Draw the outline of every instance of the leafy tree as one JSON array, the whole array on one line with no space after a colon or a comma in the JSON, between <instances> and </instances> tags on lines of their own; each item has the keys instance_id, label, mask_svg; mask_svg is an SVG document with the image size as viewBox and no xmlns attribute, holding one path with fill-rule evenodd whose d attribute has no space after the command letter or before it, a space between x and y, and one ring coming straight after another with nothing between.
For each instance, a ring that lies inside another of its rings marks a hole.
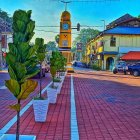
<instances>
[{"instance_id":1,"label":"leafy tree","mask_svg":"<svg viewBox=\"0 0 140 140\"><path fill-rule=\"evenodd\" d=\"M58 50L58 46L57 48L56 45L55 41L49 41L46 45L47 52L48 51L57 51Z\"/></svg>"},{"instance_id":2,"label":"leafy tree","mask_svg":"<svg viewBox=\"0 0 140 140\"><path fill-rule=\"evenodd\" d=\"M53 88L54 86L54 79L56 75L57 72L64 71L66 64L67 60L60 52L56 51L54 52L53 50L52 55L52 56L50 60L50 70L53 80Z\"/></svg>"},{"instance_id":3,"label":"leafy tree","mask_svg":"<svg viewBox=\"0 0 140 140\"><path fill-rule=\"evenodd\" d=\"M140 15L138 15L138 18L140 18Z\"/></svg>"},{"instance_id":4,"label":"leafy tree","mask_svg":"<svg viewBox=\"0 0 140 140\"><path fill-rule=\"evenodd\" d=\"M27 98L31 92L33 92L37 86L37 82L32 80L27 79L30 78L35 75L39 72L38 68L36 68L37 58L35 57L35 53L37 49L37 47L35 46L30 46L30 41L32 38L34 34L35 22L31 20L31 15L32 11L30 10L26 12L27 11L19 10L18 10L14 12L13 19L13 43L9 43L9 51L6 56L6 61L8 65L8 70L10 77L10 79L5 81L5 84L6 86L11 92L15 97L17 99L17 103L13 105L10 105L11 108L17 111L17 123L16 136L16 140L19 140L20 121L20 117L21 101Z\"/></svg>"},{"instance_id":5,"label":"leafy tree","mask_svg":"<svg viewBox=\"0 0 140 140\"><path fill-rule=\"evenodd\" d=\"M83 29L81 30L79 35L77 36L73 42L72 47L72 51L73 53L76 52L76 48L77 48L76 44L80 42L81 44L82 42L82 54L84 54L86 50L86 46L87 42L88 42L98 35L99 33L99 31L98 30L94 30L94 29L89 28L87 29Z\"/></svg>"},{"instance_id":6,"label":"leafy tree","mask_svg":"<svg viewBox=\"0 0 140 140\"><path fill-rule=\"evenodd\" d=\"M58 59L57 54L57 52L52 51L54 52L52 52L52 57L50 59L50 71L52 78L53 83L52 84L53 89L54 87L54 79L56 75L57 69L57 64L56 66L57 62L57 57Z\"/></svg>"},{"instance_id":7,"label":"leafy tree","mask_svg":"<svg viewBox=\"0 0 140 140\"><path fill-rule=\"evenodd\" d=\"M38 48L36 54L38 61L38 62L40 65L40 87L39 98L41 99L42 84L42 62L44 61L46 52L45 53L46 47L46 45L44 45L44 39L40 38L36 38L35 42L35 46Z\"/></svg>"},{"instance_id":8,"label":"leafy tree","mask_svg":"<svg viewBox=\"0 0 140 140\"><path fill-rule=\"evenodd\" d=\"M12 17L9 17L7 12L4 11L0 9L0 18L3 18L1 19L8 21L6 22L12 23Z\"/></svg>"},{"instance_id":9,"label":"leafy tree","mask_svg":"<svg viewBox=\"0 0 140 140\"><path fill-rule=\"evenodd\" d=\"M59 34L55 36L55 40L58 45L59 43L59 36L60 38Z\"/></svg>"}]
</instances>

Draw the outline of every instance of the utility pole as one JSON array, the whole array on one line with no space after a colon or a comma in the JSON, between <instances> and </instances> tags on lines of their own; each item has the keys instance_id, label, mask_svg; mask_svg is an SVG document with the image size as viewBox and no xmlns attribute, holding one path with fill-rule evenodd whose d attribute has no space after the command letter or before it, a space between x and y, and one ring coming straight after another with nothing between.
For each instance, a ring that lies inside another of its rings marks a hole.
<instances>
[{"instance_id":1,"label":"utility pole","mask_svg":"<svg viewBox=\"0 0 140 140\"><path fill-rule=\"evenodd\" d=\"M105 31L106 28L106 25L105 20L100 20L103 21L103 22L104 27L103 25Z\"/></svg>"},{"instance_id":2,"label":"utility pole","mask_svg":"<svg viewBox=\"0 0 140 140\"><path fill-rule=\"evenodd\" d=\"M103 47L102 50L102 70L104 70L104 42L103 40L102 47ZM106 28L106 25L105 20L100 20L103 21L104 27L103 34L104 36L104 32Z\"/></svg>"}]
</instances>

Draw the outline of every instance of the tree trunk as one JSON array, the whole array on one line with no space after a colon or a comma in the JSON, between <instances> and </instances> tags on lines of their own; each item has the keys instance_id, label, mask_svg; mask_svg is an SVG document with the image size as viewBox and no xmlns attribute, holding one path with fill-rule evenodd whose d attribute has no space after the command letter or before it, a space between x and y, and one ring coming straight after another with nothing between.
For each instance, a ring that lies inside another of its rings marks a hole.
<instances>
[{"instance_id":1,"label":"tree trunk","mask_svg":"<svg viewBox=\"0 0 140 140\"><path fill-rule=\"evenodd\" d=\"M54 76L52 77L53 79L52 88L54 88Z\"/></svg>"},{"instance_id":2,"label":"tree trunk","mask_svg":"<svg viewBox=\"0 0 140 140\"><path fill-rule=\"evenodd\" d=\"M17 122L16 135L16 140L19 140L19 136L20 128L20 111L21 110L17 111ZM20 100L18 100L18 104L20 104Z\"/></svg>"}]
</instances>

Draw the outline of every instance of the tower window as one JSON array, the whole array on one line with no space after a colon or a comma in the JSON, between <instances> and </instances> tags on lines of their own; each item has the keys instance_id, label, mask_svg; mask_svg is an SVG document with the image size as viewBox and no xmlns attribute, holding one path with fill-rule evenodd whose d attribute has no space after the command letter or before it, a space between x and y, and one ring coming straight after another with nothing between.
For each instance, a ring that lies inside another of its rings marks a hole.
<instances>
[{"instance_id":1,"label":"tower window","mask_svg":"<svg viewBox=\"0 0 140 140\"><path fill-rule=\"evenodd\" d=\"M63 40L62 43L63 48L64 47L68 47L68 40Z\"/></svg>"}]
</instances>

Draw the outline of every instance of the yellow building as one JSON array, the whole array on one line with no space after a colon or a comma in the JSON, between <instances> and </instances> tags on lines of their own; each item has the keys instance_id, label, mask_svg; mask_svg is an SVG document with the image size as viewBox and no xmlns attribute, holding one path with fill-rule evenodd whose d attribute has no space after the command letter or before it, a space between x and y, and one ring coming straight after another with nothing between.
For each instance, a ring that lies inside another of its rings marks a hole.
<instances>
[{"instance_id":1,"label":"yellow building","mask_svg":"<svg viewBox=\"0 0 140 140\"><path fill-rule=\"evenodd\" d=\"M97 62L98 60L98 64L102 69L103 70L112 70L116 62L122 55L127 53L130 51L140 51L140 19L136 18L134 18L131 16L127 14L114 21L107 26L107 30L105 30L102 32L95 38L88 43L87 44L87 57L92 54L94 55L94 63L95 61Z\"/></svg>"},{"instance_id":2,"label":"yellow building","mask_svg":"<svg viewBox=\"0 0 140 140\"><path fill-rule=\"evenodd\" d=\"M115 62L124 54L129 52L130 51L140 51L140 27L123 27L117 26L117 27L107 30L103 32L99 35L93 40L89 43L88 44L89 47L87 47L88 49L91 48L89 53L87 54L93 54L93 47L96 55L96 60L100 61L99 62L100 67L101 66L103 70L112 70L113 67Z\"/></svg>"}]
</instances>

